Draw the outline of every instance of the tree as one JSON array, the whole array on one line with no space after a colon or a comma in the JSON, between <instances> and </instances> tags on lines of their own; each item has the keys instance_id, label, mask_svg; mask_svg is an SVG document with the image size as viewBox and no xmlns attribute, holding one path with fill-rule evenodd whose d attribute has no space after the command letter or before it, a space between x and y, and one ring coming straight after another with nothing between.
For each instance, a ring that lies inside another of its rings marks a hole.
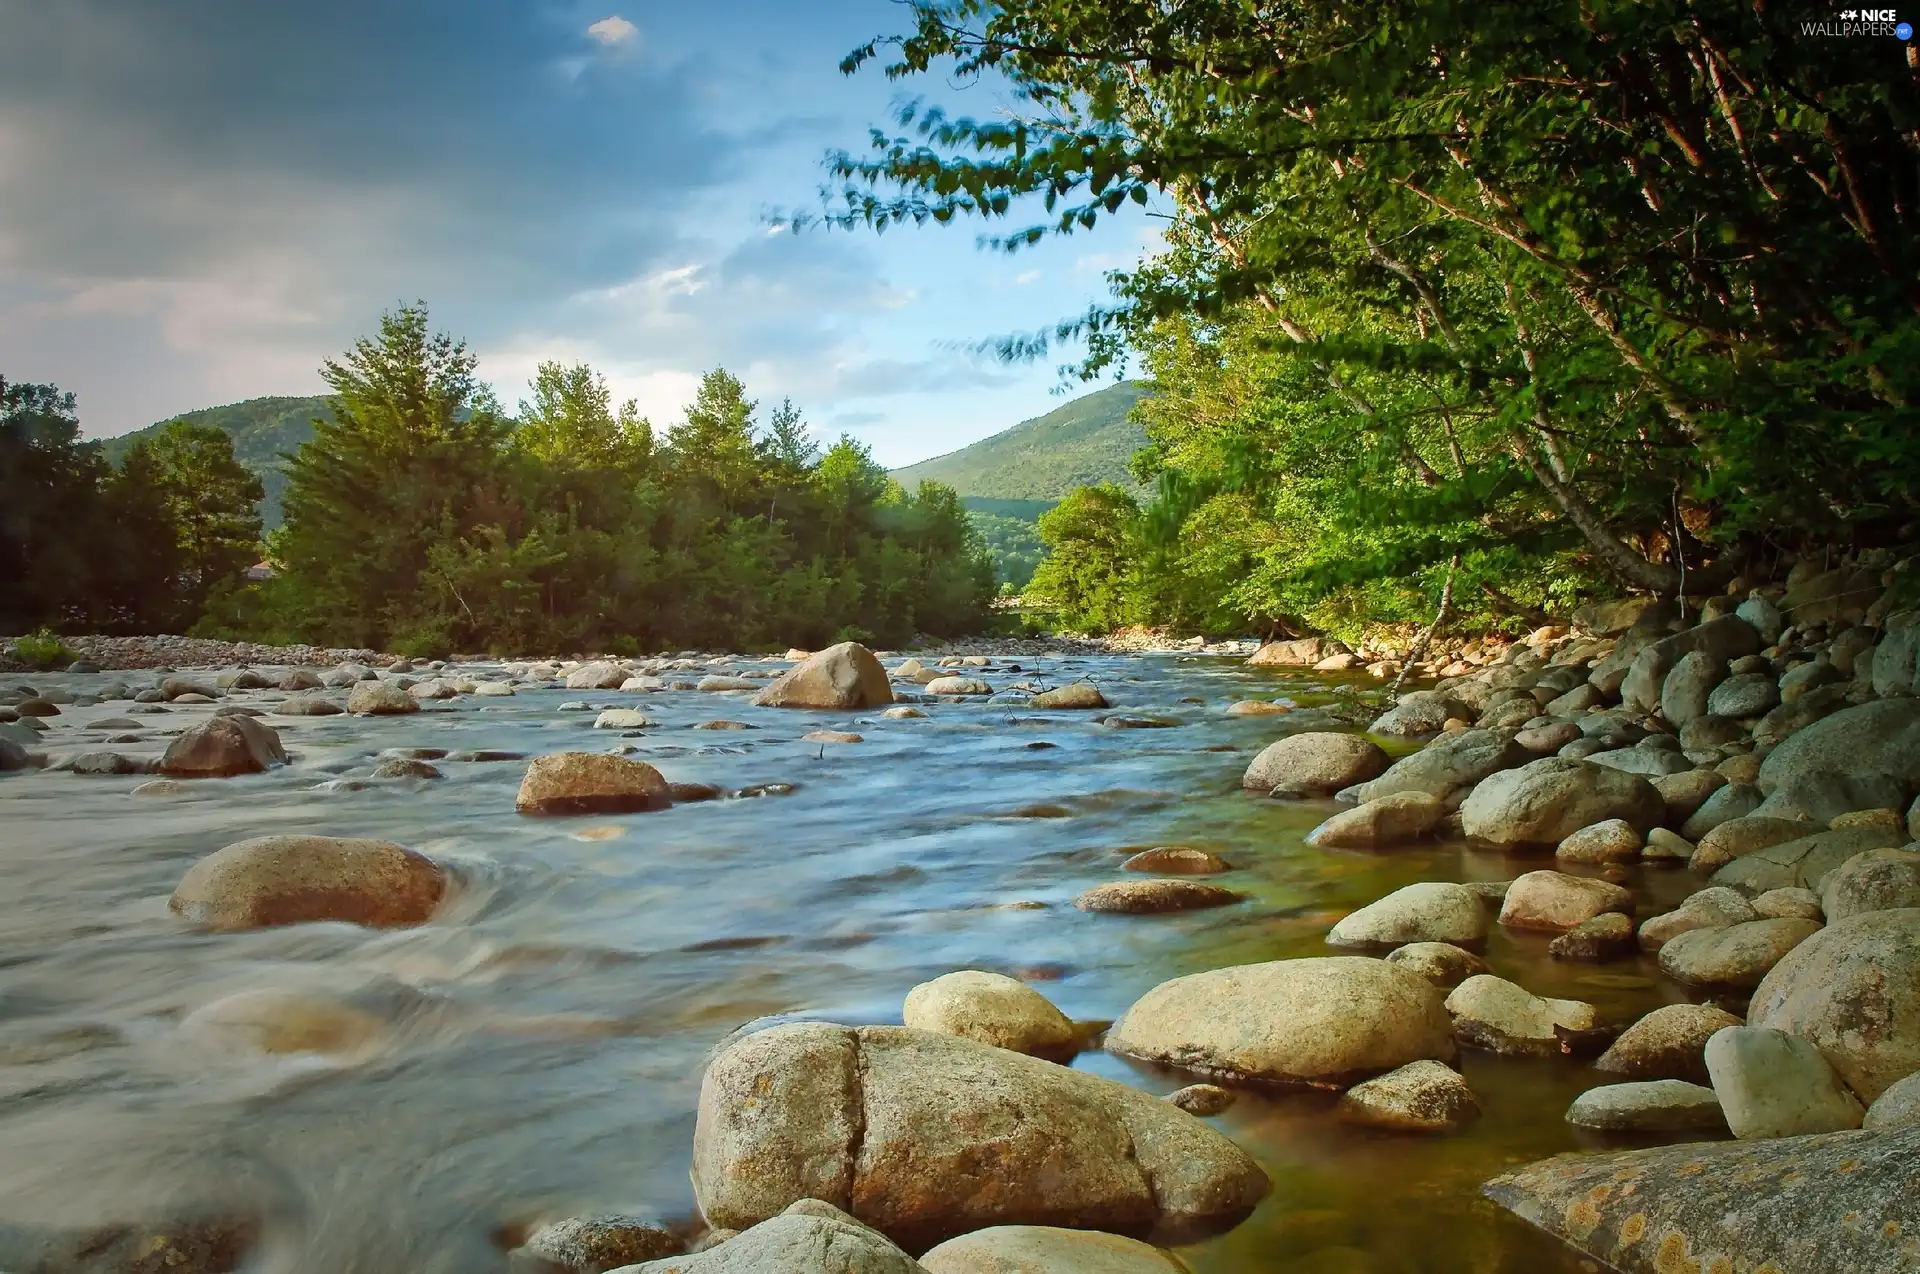
<instances>
[{"instance_id":1,"label":"tree","mask_svg":"<svg viewBox=\"0 0 1920 1274\"><path fill-rule=\"evenodd\" d=\"M416 303L383 316L377 337L360 339L340 360L326 360L320 372L334 394L332 419L314 421L315 437L289 459L286 520L273 545L284 570L283 590L299 595L293 608L312 631L355 644L376 645L402 637L426 619L420 585L432 544L447 537L462 538L479 526L500 521L512 508L503 460L511 427L475 374L476 360L461 342L431 331L425 306Z\"/></svg>"},{"instance_id":2,"label":"tree","mask_svg":"<svg viewBox=\"0 0 1920 1274\"><path fill-rule=\"evenodd\" d=\"M621 405L617 413L613 410L610 391L604 379L584 364L566 367L550 361L539 364L532 386L532 400L521 402L514 440L527 452L547 465L632 472L644 467L653 449L652 428L632 400Z\"/></svg>"},{"instance_id":3,"label":"tree","mask_svg":"<svg viewBox=\"0 0 1920 1274\"><path fill-rule=\"evenodd\" d=\"M847 185L834 219L857 224L1006 217L1034 198L1050 216L1000 237L1003 247L1090 229L1130 204L1159 204L1174 215L1165 252L1115 279L1114 301L1006 352L1035 353L1057 336L1090 338L1089 371L1111 364L1169 320L1253 335L1244 355L1292 361L1291 408L1337 419L1348 438L1349 491L1384 494L1406 532L1381 567L1428 569L1539 510L1621 582L1667 592L1729 576L1746 535L1891 538L1919 511L1920 177L1912 141L1920 94L1898 44L1805 38L1791 10L1719 0L1585 7L1534 0L1491 10L1459 0L1330 5L1241 0L913 0L913 31L891 44L890 75L1000 73L1025 97L1024 115L981 122L911 107L868 157L832 157ZM878 41L849 56L849 71L881 55Z\"/></svg>"},{"instance_id":4,"label":"tree","mask_svg":"<svg viewBox=\"0 0 1920 1274\"><path fill-rule=\"evenodd\" d=\"M122 462L122 476L127 482L152 488L171 527L177 550L177 563L171 585L174 612L189 622L199 614L211 592L236 581L258 559L261 549L259 503L264 493L260 479L234 459L231 436L217 427L176 420L166 425L156 437L136 443Z\"/></svg>"},{"instance_id":5,"label":"tree","mask_svg":"<svg viewBox=\"0 0 1920 1274\"><path fill-rule=\"evenodd\" d=\"M1138 622L1133 593L1142 535L1140 509L1131 496L1115 485L1078 488L1039 519L1039 532L1049 551L1036 570L1025 594L1031 600L1058 610L1066 626L1083 631L1106 631Z\"/></svg>"}]
</instances>

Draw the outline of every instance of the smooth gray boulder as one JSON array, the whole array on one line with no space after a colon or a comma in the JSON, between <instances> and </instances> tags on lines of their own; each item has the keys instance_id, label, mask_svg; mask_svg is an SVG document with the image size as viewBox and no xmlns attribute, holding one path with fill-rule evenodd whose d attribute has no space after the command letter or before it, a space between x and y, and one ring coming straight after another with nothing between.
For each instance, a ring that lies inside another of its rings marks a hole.
<instances>
[{"instance_id":1,"label":"smooth gray boulder","mask_svg":"<svg viewBox=\"0 0 1920 1274\"><path fill-rule=\"evenodd\" d=\"M1765 796L1756 785L1730 782L1710 793L1696 810L1680 823L1678 830L1684 838L1697 843L1710 832L1728 822L1751 815L1765 801Z\"/></svg>"},{"instance_id":2,"label":"smooth gray boulder","mask_svg":"<svg viewBox=\"0 0 1920 1274\"><path fill-rule=\"evenodd\" d=\"M1782 1030L1813 1042L1861 1100L1870 1103L1895 1082L1920 1069L1920 909L1872 911L1830 924L1783 958L1755 990L1748 1010L1748 1025Z\"/></svg>"},{"instance_id":3,"label":"smooth gray boulder","mask_svg":"<svg viewBox=\"0 0 1920 1274\"><path fill-rule=\"evenodd\" d=\"M847 710L887 706L895 700L891 684L883 667L869 649L856 642L844 642L811 655L764 687L751 701L758 706Z\"/></svg>"},{"instance_id":4,"label":"smooth gray boulder","mask_svg":"<svg viewBox=\"0 0 1920 1274\"><path fill-rule=\"evenodd\" d=\"M1031 1224L1093 1229L1167 1242L1189 1241L1235 1225L1269 1191L1268 1179L1251 1158L1199 1119L1127 1085L967 1039L909 1028L799 1023L773 1027L738 1040L712 1059L701 1085L691 1170L697 1199L710 1224L741 1229L772 1217L801 1198L824 1199L914 1252L987 1225Z\"/></svg>"},{"instance_id":5,"label":"smooth gray boulder","mask_svg":"<svg viewBox=\"0 0 1920 1274\"><path fill-rule=\"evenodd\" d=\"M1470 720L1476 715L1469 706L1439 691L1416 691L1402 696L1395 707L1374 720L1369 727L1370 733L1387 737L1418 737L1435 734L1443 729L1447 720L1454 718Z\"/></svg>"},{"instance_id":6,"label":"smooth gray boulder","mask_svg":"<svg viewBox=\"0 0 1920 1274\"><path fill-rule=\"evenodd\" d=\"M1822 883L1821 909L1830 923L1868 912L1905 908L1920 908L1920 850L1907 846L1872 850L1856 855L1828 873Z\"/></svg>"},{"instance_id":7,"label":"smooth gray boulder","mask_svg":"<svg viewBox=\"0 0 1920 1274\"><path fill-rule=\"evenodd\" d=\"M1821 928L1820 921L1797 917L1756 919L1722 928L1700 928L1675 935L1659 949L1659 964L1663 973L1687 985L1712 988L1739 989L1753 988L1786 954Z\"/></svg>"},{"instance_id":8,"label":"smooth gray boulder","mask_svg":"<svg viewBox=\"0 0 1920 1274\"><path fill-rule=\"evenodd\" d=\"M1325 939L1330 945L1353 947L1396 947L1415 942L1444 942L1474 946L1484 941L1490 929L1486 908L1476 892L1463 884L1424 882L1406 886L1352 913L1335 924Z\"/></svg>"},{"instance_id":9,"label":"smooth gray boulder","mask_svg":"<svg viewBox=\"0 0 1920 1274\"><path fill-rule=\"evenodd\" d=\"M816 1199L802 1199L775 1216L751 1226L704 1251L620 1267L612 1274L925 1274L925 1268L885 1236L829 1204Z\"/></svg>"},{"instance_id":10,"label":"smooth gray boulder","mask_svg":"<svg viewBox=\"0 0 1920 1274\"><path fill-rule=\"evenodd\" d=\"M1612 818L1623 819L1644 833L1660 823L1666 807L1657 790L1643 777L1586 762L1550 756L1488 777L1475 787L1460 808L1463 829L1468 837L1505 849L1555 845L1580 828Z\"/></svg>"},{"instance_id":11,"label":"smooth gray boulder","mask_svg":"<svg viewBox=\"0 0 1920 1274\"><path fill-rule=\"evenodd\" d=\"M1704 1047L1704 1060L1732 1133L1742 1140L1787 1137L1859 1128L1863 1115L1862 1106L1813 1043L1778 1030L1733 1025L1715 1033Z\"/></svg>"},{"instance_id":12,"label":"smooth gray boulder","mask_svg":"<svg viewBox=\"0 0 1920 1274\"><path fill-rule=\"evenodd\" d=\"M1109 1050L1227 1081L1261 1081L1343 1088L1360 1079L1421 1059L1451 1061L1455 1053L1450 1024L1439 990L1418 974L1382 960L1351 956L1283 960L1211 970L1163 982L1133 1004L1107 1034Z\"/></svg>"},{"instance_id":13,"label":"smooth gray boulder","mask_svg":"<svg viewBox=\"0 0 1920 1274\"><path fill-rule=\"evenodd\" d=\"M1829 824L1844 814L1871 809L1900 808L1905 804L1907 787L1892 775L1876 773L1840 773L1814 771L1795 775L1779 783L1753 812L1757 816L1800 819L1819 824Z\"/></svg>"},{"instance_id":14,"label":"smooth gray boulder","mask_svg":"<svg viewBox=\"0 0 1920 1274\"><path fill-rule=\"evenodd\" d=\"M1307 834L1306 843L1321 848L1377 849L1410 843L1428 835L1444 820L1448 811L1442 799L1420 792L1399 792L1334 814Z\"/></svg>"},{"instance_id":15,"label":"smooth gray boulder","mask_svg":"<svg viewBox=\"0 0 1920 1274\"><path fill-rule=\"evenodd\" d=\"M1243 788L1280 795L1301 796L1323 795L1379 775L1388 765L1387 755L1377 744L1357 734L1323 731L1312 731L1287 736L1267 746L1249 765L1243 776Z\"/></svg>"},{"instance_id":16,"label":"smooth gray boulder","mask_svg":"<svg viewBox=\"0 0 1920 1274\"><path fill-rule=\"evenodd\" d=\"M1438 1061L1424 1060L1409 1063L1386 1074L1355 1086L1342 1095L1335 1112L1344 1122L1411 1132L1445 1132L1460 1128L1480 1112L1477 1099L1461 1074Z\"/></svg>"},{"instance_id":17,"label":"smooth gray boulder","mask_svg":"<svg viewBox=\"0 0 1920 1274\"><path fill-rule=\"evenodd\" d=\"M1394 761L1380 776L1338 793L1338 799L1366 803L1401 792L1422 792L1446 801L1490 775L1523 764L1534 758L1516 741L1488 730L1471 729L1441 736L1419 751Z\"/></svg>"},{"instance_id":18,"label":"smooth gray boulder","mask_svg":"<svg viewBox=\"0 0 1920 1274\"><path fill-rule=\"evenodd\" d=\"M1920 1072L1916 1072L1888 1087L1865 1112L1862 1126L1871 1129L1888 1128L1911 1125L1920 1125Z\"/></svg>"},{"instance_id":19,"label":"smooth gray boulder","mask_svg":"<svg viewBox=\"0 0 1920 1274\"><path fill-rule=\"evenodd\" d=\"M1495 1177L1482 1190L1493 1201L1620 1274L1662 1274L1776 1271L1780 1274L1892 1274L1913 1269L1914 1162L1920 1155L1920 1127L1911 1126L1879 1132L1847 1132L1755 1142L1690 1143L1638 1150L1547 1159Z\"/></svg>"},{"instance_id":20,"label":"smooth gray boulder","mask_svg":"<svg viewBox=\"0 0 1920 1274\"><path fill-rule=\"evenodd\" d=\"M1668 673L1663 683L1660 696L1661 713L1673 727L1678 728L1707 713L1709 695L1728 675L1727 662L1706 651L1696 650L1683 655Z\"/></svg>"},{"instance_id":21,"label":"smooth gray boulder","mask_svg":"<svg viewBox=\"0 0 1920 1274\"><path fill-rule=\"evenodd\" d=\"M1776 683L1769 673L1753 672L1734 675L1716 686L1708 697L1706 708L1708 713L1719 718L1737 720L1761 717L1780 705L1781 697Z\"/></svg>"},{"instance_id":22,"label":"smooth gray boulder","mask_svg":"<svg viewBox=\"0 0 1920 1274\"><path fill-rule=\"evenodd\" d=\"M1667 1133L1726 1127L1726 1119L1714 1089L1674 1078L1605 1085L1582 1093L1570 1106L1565 1117L1573 1126L1606 1132Z\"/></svg>"},{"instance_id":23,"label":"smooth gray boulder","mask_svg":"<svg viewBox=\"0 0 1920 1274\"><path fill-rule=\"evenodd\" d=\"M1756 849L1719 868L1712 877L1713 884L1737 888L1753 896L1779 888L1801 887L1821 892L1826 875L1857 854L1901 844L1905 841L1904 831L1879 826L1834 829Z\"/></svg>"},{"instance_id":24,"label":"smooth gray boulder","mask_svg":"<svg viewBox=\"0 0 1920 1274\"><path fill-rule=\"evenodd\" d=\"M1842 708L1791 734L1762 761L1757 784L1768 794L1805 775L1820 772L1845 775L1884 774L1893 777L1910 790L1920 786L1920 698L1895 698ZM1794 708L1834 688L1823 687L1797 699Z\"/></svg>"},{"instance_id":25,"label":"smooth gray boulder","mask_svg":"<svg viewBox=\"0 0 1920 1274\"><path fill-rule=\"evenodd\" d=\"M1090 1231L1034 1226L996 1226L952 1238L921 1255L921 1266L931 1274L1184 1274L1188 1267L1176 1257L1154 1246L1121 1236Z\"/></svg>"},{"instance_id":26,"label":"smooth gray boulder","mask_svg":"<svg viewBox=\"0 0 1920 1274\"><path fill-rule=\"evenodd\" d=\"M1920 612L1907 611L1888 616L1886 635L1873 650L1869 675L1873 694L1882 699L1911 696L1920 693Z\"/></svg>"},{"instance_id":27,"label":"smooth gray boulder","mask_svg":"<svg viewBox=\"0 0 1920 1274\"><path fill-rule=\"evenodd\" d=\"M1596 1069L1638 1080L1673 1078L1704 1085L1711 1082L1702 1055L1707 1040L1720 1029L1743 1024L1741 1019L1715 1006L1681 1003L1666 1005L1651 1011L1626 1029L1594 1064Z\"/></svg>"}]
</instances>

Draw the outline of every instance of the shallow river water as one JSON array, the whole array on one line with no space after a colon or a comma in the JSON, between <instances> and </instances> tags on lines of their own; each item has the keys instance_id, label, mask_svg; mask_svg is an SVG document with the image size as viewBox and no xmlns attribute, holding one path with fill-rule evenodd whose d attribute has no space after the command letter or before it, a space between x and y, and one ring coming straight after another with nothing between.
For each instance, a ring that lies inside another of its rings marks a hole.
<instances>
[{"instance_id":1,"label":"shallow river water","mask_svg":"<svg viewBox=\"0 0 1920 1274\"><path fill-rule=\"evenodd\" d=\"M294 762L272 774L200 782L180 796L130 796L143 778L30 773L0 776L0 1224L87 1225L195 1202L274 1215L265 1267L283 1272L504 1270L499 1236L533 1216L610 1210L694 1221L687 1175L698 1081L710 1050L748 1022L787 1015L856 1023L898 1022L903 995L919 981L970 966L1024 977L1076 1019L1110 1019L1163 979L1225 964L1325 953L1324 931L1342 913L1416 879L1505 879L1531 867L1448 843L1379 855L1313 850L1301 839L1333 806L1243 795L1238 779L1252 753L1308 719L1223 716L1230 701L1329 688L1217 658L1024 659L1051 682L1093 675L1120 710L1177 719L1175 729L1108 729L1082 715L966 702L929 705L926 721L753 708L741 695L540 691L438 704L410 717L271 718ZM1439 1139L1371 1133L1338 1124L1322 1094L1248 1095L1212 1122L1264 1163L1275 1189L1248 1222L1180 1254L1201 1274L1564 1274L1593 1267L1479 1198L1478 1183L1508 1166L1582 1146L1562 1116L1571 1097L1606 1078L1574 1060L1510 1061L1469 1053L1462 1066L1485 1112L1465 1133ZM380 933L332 923L218 936L193 932L168 913L166 897L193 861L230 842L276 831L373 836L402 842L455 868L461 889L432 924ZM704 802L646 814L541 820L512 811L523 763L445 760L443 780L321 785L368 772L382 749L598 750L619 741L561 702L640 706L660 724L628 742L673 781L797 785L792 794ZM267 987L343 995L365 1013L366 1033L344 1057L264 1053L183 1019L220 996ZM1243 905L1165 917L1081 914L1071 901L1140 848L1168 843L1214 849L1239 869L1216 879L1251 895ZM1679 993L1643 961L1592 967L1548 961L1543 938L1495 934L1486 955L1496 971L1541 994L1590 999L1608 1021L1627 1021ZM46 736L49 751L80 750L88 721L125 715L126 703L66 708ZM1159 1093L1185 1082L1093 1051L1076 1065ZM202 707L140 718L147 741L119 749L151 755ZM1686 891L1678 878L1634 877L1643 912ZM80 692L123 673L0 680ZM822 725L859 730L865 743L821 746L799 738ZM692 731L714 717L758 725L754 731Z\"/></svg>"}]
</instances>

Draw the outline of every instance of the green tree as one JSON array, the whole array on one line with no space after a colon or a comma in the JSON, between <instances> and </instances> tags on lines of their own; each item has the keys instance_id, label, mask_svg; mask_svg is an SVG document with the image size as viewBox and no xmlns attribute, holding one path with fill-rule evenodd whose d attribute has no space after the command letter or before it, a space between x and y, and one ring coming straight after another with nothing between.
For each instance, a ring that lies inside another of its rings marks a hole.
<instances>
[{"instance_id":1,"label":"green tree","mask_svg":"<svg viewBox=\"0 0 1920 1274\"><path fill-rule=\"evenodd\" d=\"M425 305L411 305L383 316L377 337L359 340L341 359L325 361L321 373L334 394L332 420L315 419L315 437L289 459L285 522L273 545L301 627L353 644L379 645L402 637L429 619L420 582L434 542L462 538L479 526L498 523L513 510L503 461L511 427L476 376L476 360L461 342L431 331Z\"/></svg>"},{"instance_id":2,"label":"green tree","mask_svg":"<svg viewBox=\"0 0 1920 1274\"><path fill-rule=\"evenodd\" d=\"M189 622L198 615L210 594L217 588L229 587L259 558L261 525L259 505L264 493L260 479L234 459L231 436L216 427L176 419L152 438L136 443L122 462L122 473L132 481L150 486L158 495L178 547L178 563L171 587L176 611Z\"/></svg>"},{"instance_id":3,"label":"green tree","mask_svg":"<svg viewBox=\"0 0 1920 1274\"><path fill-rule=\"evenodd\" d=\"M1123 489L1111 484L1077 489L1039 519L1039 532L1048 549L1026 590L1029 600L1058 611L1065 626L1082 631L1106 631L1139 622L1141 613L1136 595L1137 567L1142 554L1142 521L1139 506Z\"/></svg>"},{"instance_id":4,"label":"green tree","mask_svg":"<svg viewBox=\"0 0 1920 1274\"><path fill-rule=\"evenodd\" d=\"M632 400L621 405L616 413L606 381L586 365L564 366L550 361L539 364L532 386L532 400L521 401L514 439L525 451L547 465L636 472L644 467L653 450L652 428Z\"/></svg>"},{"instance_id":5,"label":"green tree","mask_svg":"<svg viewBox=\"0 0 1920 1274\"><path fill-rule=\"evenodd\" d=\"M845 224L1008 217L1035 200L1047 216L999 237L1009 248L1091 228L1130 205L1157 205L1173 216L1164 251L1116 277L1113 302L1005 351L1034 354L1055 337L1088 337L1093 371L1157 340L1189 340L1249 369L1274 395L1226 414L1159 415L1161 464L1192 464L1149 516L1149 542L1176 548L1185 526L1234 502L1269 529L1242 556L1274 563L1273 586L1326 569L1325 590L1361 586L1479 560L1492 571L1503 534L1519 533L1528 570L1571 543L1590 565L1634 586L1664 591L1726 579L1750 537L1894 539L1919 511L1920 217L1911 141L1920 95L1899 45L1805 38L1791 9L1702 0L1582 8L1539 0L1491 9L1457 0L1331 6L1246 0L913 0L911 33L891 44L888 74L1003 75L1025 101L1016 116L979 122L912 107L869 156L831 159L848 184L834 216ZM882 54L878 41L848 58L849 71Z\"/></svg>"}]
</instances>

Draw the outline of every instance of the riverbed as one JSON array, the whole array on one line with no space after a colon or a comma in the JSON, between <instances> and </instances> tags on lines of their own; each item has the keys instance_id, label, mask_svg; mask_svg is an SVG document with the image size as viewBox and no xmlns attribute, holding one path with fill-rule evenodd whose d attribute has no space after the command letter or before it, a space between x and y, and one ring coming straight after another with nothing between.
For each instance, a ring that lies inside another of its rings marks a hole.
<instances>
[{"instance_id":1,"label":"riverbed","mask_svg":"<svg viewBox=\"0 0 1920 1274\"><path fill-rule=\"evenodd\" d=\"M85 1226L194 1202L270 1213L269 1269L464 1274L507 1267L501 1238L535 1217L619 1210L697 1227L688 1175L695 1103L705 1058L743 1026L788 1018L895 1024L911 986L962 967L1025 978L1075 1019L1108 1020L1164 979L1226 964L1328 953L1324 933L1341 914L1415 880L1505 880L1533 866L1447 842L1377 854L1313 850L1301 838L1335 806L1245 795L1238 780L1255 751L1317 716L1225 716L1233 700L1332 693L1343 678L1245 668L1237 659L1166 657L1029 658L1023 671L969 670L991 681L1095 679L1120 713L1176 721L1170 728L1114 729L1077 714L974 701L926 704L926 720L753 708L742 693L523 690L511 698L462 697L405 717L263 717L282 734L293 764L264 775L200 781L173 795L133 795L145 778L28 771L0 777L0 1225ZM1464 1133L1432 1138L1361 1131L1334 1121L1328 1095L1247 1093L1212 1122L1266 1167L1275 1190L1244 1225L1179 1254L1202 1274L1572 1274L1593 1266L1479 1198L1478 1183L1509 1166L1589 1145L1562 1118L1573 1096L1608 1079L1573 1059L1509 1060L1469 1052L1461 1066L1484 1111ZM458 892L430 925L387 933L325 923L239 934L197 934L168 912L167 895L195 860L238 839L284 831L377 837L403 843L454 869ZM561 819L518 817L512 808L524 761L438 759L442 778L363 781L388 749L539 753L617 745L678 781L772 793L679 805L665 812ZM370 1026L351 1048L326 1057L246 1048L188 1016L223 995L272 987L347 1000ZM1237 869L1214 879L1250 896L1234 907L1154 917L1080 913L1076 894L1119 877L1128 854L1158 844L1212 849ZM1494 934L1485 955L1495 972L1539 994L1593 1001L1605 1021L1625 1023L1681 993L1645 959L1595 966L1548 960L1545 935ZM108 747L147 756L211 707L140 716L139 742L109 744L88 722L125 716L128 703L65 707L44 737L50 754ZM1689 891L1681 872L1633 867L1622 873L1646 915ZM1075 1065L1159 1094L1188 1081L1089 1051ZM596 729L575 703L642 708L658 725L628 736ZM78 695L127 674L0 677ZM820 727L858 731L861 743L802 742ZM279 691L233 696L269 710ZM717 718L757 729L695 730Z\"/></svg>"}]
</instances>

